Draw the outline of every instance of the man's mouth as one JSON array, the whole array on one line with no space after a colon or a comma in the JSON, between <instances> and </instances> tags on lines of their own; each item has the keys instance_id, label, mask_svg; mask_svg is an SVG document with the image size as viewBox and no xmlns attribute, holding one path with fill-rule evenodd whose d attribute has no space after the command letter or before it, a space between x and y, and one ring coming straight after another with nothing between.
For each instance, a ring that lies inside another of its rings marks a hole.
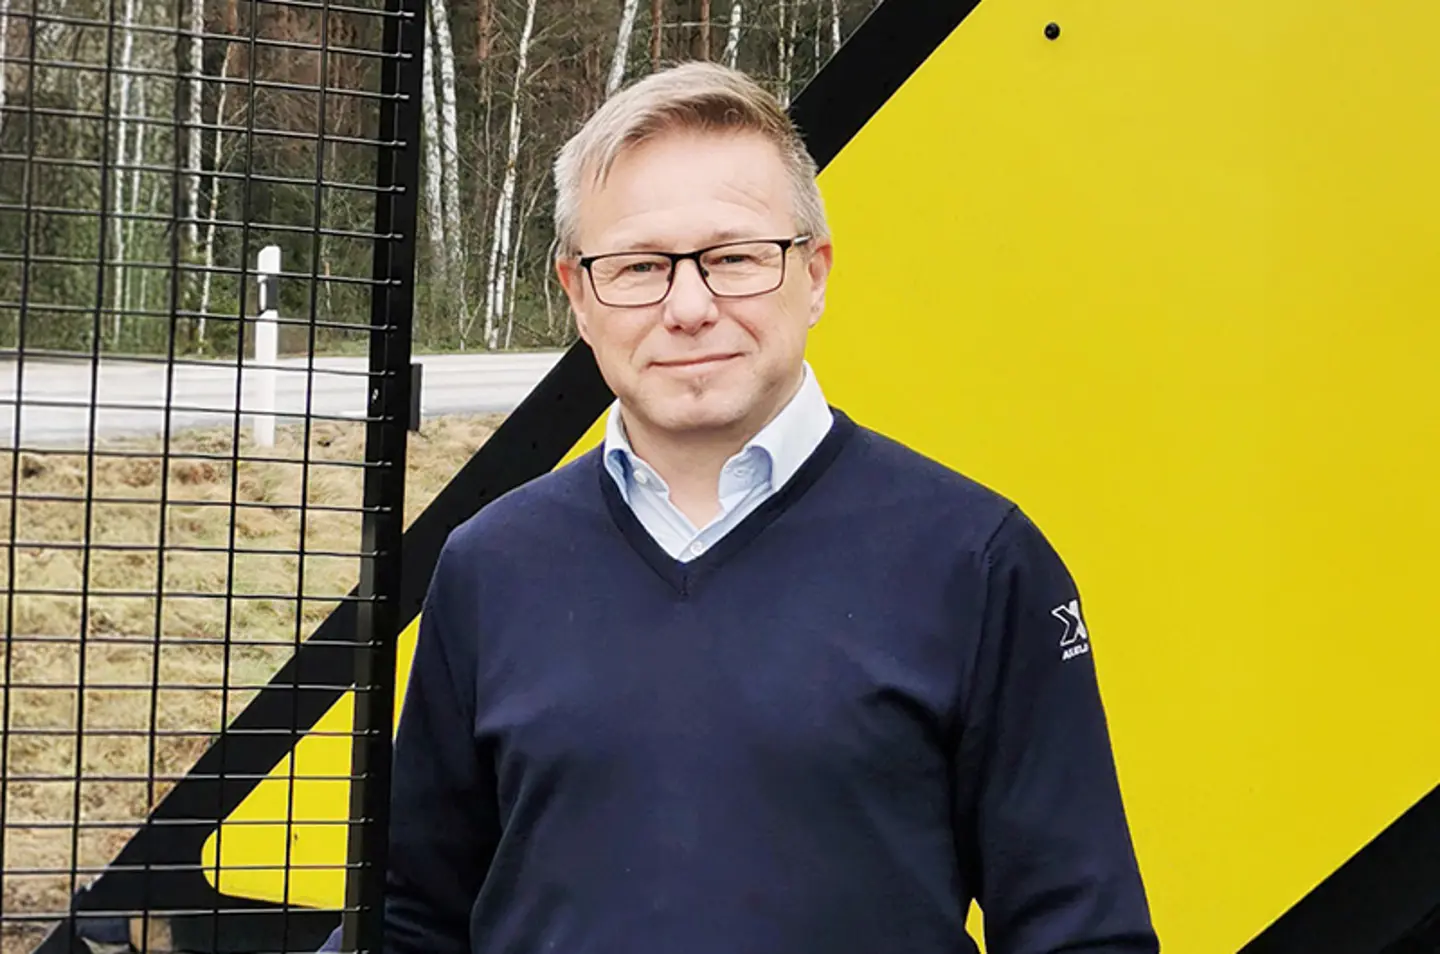
<instances>
[{"instance_id":1,"label":"man's mouth","mask_svg":"<svg viewBox=\"0 0 1440 954\"><path fill-rule=\"evenodd\" d=\"M665 360L660 360L653 362L660 367L675 369L701 369L716 366L739 356L734 354L718 354L712 355Z\"/></svg>"}]
</instances>

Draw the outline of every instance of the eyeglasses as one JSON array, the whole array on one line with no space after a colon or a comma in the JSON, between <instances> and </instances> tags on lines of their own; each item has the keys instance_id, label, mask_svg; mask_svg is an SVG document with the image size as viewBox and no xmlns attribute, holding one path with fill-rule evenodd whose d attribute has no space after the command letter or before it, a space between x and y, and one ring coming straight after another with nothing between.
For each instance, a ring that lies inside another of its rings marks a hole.
<instances>
[{"instance_id":1,"label":"eyeglasses","mask_svg":"<svg viewBox=\"0 0 1440 954\"><path fill-rule=\"evenodd\" d=\"M581 257L578 264L588 272L597 301L612 307L644 307L664 301L671 290L680 261L693 260L703 281L712 294L721 298L744 298L766 294L779 288L785 280L788 251L794 247L801 247L812 239L808 234L792 238L733 241L683 253L650 251L613 253Z\"/></svg>"}]
</instances>

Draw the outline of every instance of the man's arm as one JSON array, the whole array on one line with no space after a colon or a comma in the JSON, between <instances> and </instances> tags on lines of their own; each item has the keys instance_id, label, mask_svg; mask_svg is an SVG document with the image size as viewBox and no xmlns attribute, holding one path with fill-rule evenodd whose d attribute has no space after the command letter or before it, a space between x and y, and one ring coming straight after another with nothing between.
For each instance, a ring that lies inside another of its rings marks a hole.
<instances>
[{"instance_id":1,"label":"man's arm","mask_svg":"<svg viewBox=\"0 0 1440 954\"><path fill-rule=\"evenodd\" d=\"M438 562L422 612L416 647L394 747L390 836L385 909L385 954L470 954L469 918L498 840L496 789L493 767L480 756L474 741L476 632L464 600L454 595L464 593L464 580L448 578L466 569L447 557L448 547Z\"/></svg>"},{"instance_id":2,"label":"man's arm","mask_svg":"<svg viewBox=\"0 0 1440 954\"><path fill-rule=\"evenodd\" d=\"M1017 509L1007 517L988 549L984 626L965 706L957 770L961 840L975 846L967 862L984 919L989 954L1154 954L1158 949L1122 803L1106 721L1076 587L1060 559L1035 525Z\"/></svg>"}]
</instances>

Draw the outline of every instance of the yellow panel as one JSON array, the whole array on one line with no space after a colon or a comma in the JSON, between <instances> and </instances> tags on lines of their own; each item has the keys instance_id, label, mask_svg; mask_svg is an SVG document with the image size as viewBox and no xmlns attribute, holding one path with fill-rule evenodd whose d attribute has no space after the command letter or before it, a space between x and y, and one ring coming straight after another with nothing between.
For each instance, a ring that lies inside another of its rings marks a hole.
<instances>
[{"instance_id":1,"label":"yellow panel","mask_svg":"<svg viewBox=\"0 0 1440 954\"><path fill-rule=\"evenodd\" d=\"M1440 94L1429 45L1440 30L1440 6L1425 0L1368 4L1275 0L1267 4L986 0L821 177L838 243L829 308L810 355L834 404L1020 500L1056 542L1085 592L1128 805L1166 951L1205 954L1239 948L1440 780L1440 708L1431 685L1440 657L1425 601L1440 573L1440 507L1435 488L1440 449L1440 297L1432 280L1440 234L1440 180L1433 176ZM283 859L283 830L239 828L235 820L286 818L285 764L225 824L225 866ZM345 858L343 829L301 824L292 831L293 863L339 865ZM295 751L299 775L348 773L349 740L308 737ZM344 820L346 791L308 780L294 786L298 818ZM293 901L334 907L344 896L340 872L290 877ZM279 901L282 878L227 869L226 892ZM349 698L327 715L324 727L350 728ZM402 636L401 691L415 627ZM599 442L599 421L570 456ZM1063 30L1053 43L1041 31L1054 19Z\"/></svg>"},{"instance_id":2,"label":"yellow panel","mask_svg":"<svg viewBox=\"0 0 1440 954\"><path fill-rule=\"evenodd\" d=\"M345 693L283 761L260 782L202 846L202 860L208 881L225 895L323 908L343 906L345 886L344 865L348 856L349 782L343 780L351 773L351 733L354 727L354 693ZM401 711L419 623L418 616L401 633L397 646L397 679L393 711ZM221 861L218 884L215 869L217 847Z\"/></svg>"},{"instance_id":3,"label":"yellow panel","mask_svg":"<svg viewBox=\"0 0 1440 954\"><path fill-rule=\"evenodd\" d=\"M1427 621L1440 568L1440 298L1435 281L1440 215L1440 88L1431 44L1440 30L1440 6L1428 0L1384 4L987 0L822 176L838 247L829 308L810 355L837 405L1019 499L1054 539L1085 592L1125 790L1162 940L1173 954L1233 952L1440 781L1440 643ZM1042 36L1051 19L1063 29L1055 43Z\"/></svg>"},{"instance_id":4,"label":"yellow panel","mask_svg":"<svg viewBox=\"0 0 1440 954\"><path fill-rule=\"evenodd\" d=\"M207 840L201 851L207 879L226 895L320 907L343 905L349 798L350 738L335 733L349 733L353 727L354 694L348 693L328 711L282 762L270 772ZM217 847L222 861L217 885L215 868ZM341 780L322 780L322 775Z\"/></svg>"}]
</instances>

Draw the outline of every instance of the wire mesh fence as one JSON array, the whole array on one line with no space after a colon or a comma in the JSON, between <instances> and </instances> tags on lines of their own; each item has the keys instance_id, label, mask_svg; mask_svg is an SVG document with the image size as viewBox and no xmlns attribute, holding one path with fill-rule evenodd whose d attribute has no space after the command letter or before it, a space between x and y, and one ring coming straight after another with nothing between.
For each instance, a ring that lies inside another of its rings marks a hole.
<instances>
[{"instance_id":1,"label":"wire mesh fence","mask_svg":"<svg viewBox=\"0 0 1440 954\"><path fill-rule=\"evenodd\" d=\"M0 0L0 558L5 641L0 686L0 952L313 950L343 918L347 949L376 949L392 698L409 386L420 22L410 1ZM326 776L342 809L315 811L294 796L300 760L284 757L313 726L316 707L353 688L354 711L339 731L346 762ZM276 773L289 793L269 815L224 820ZM324 865L291 857L296 827L335 826ZM326 867L342 887L333 905L292 887ZM301 646L322 654L323 665L295 665Z\"/></svg>"}]
</instances>

